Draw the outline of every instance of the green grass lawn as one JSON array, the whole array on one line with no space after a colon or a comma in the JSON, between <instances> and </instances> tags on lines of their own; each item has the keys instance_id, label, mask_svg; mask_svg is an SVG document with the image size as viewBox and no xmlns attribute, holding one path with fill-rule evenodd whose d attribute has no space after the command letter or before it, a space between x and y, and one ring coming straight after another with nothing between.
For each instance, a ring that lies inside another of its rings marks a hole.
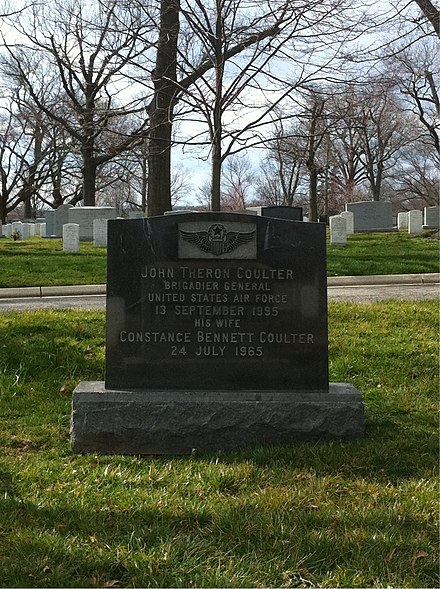
<instances>
[{"instance_id":1,"label":"green grass lawn","mask_svg":"<svg viewBox=\"0 0 440 589\"><path fill-rule=\"evenodd\" d=\"M20 242L5 238L0 240L0 287L50 286L86 284L104 284L106 280L106 247L94 247L92 242L80 242L80 252L73 253L63 252L62 239L46 239L35 237Z\"/></svg>"},{"instance_id":2,"label":"green grass lawn","mask_svg":"<svg viewBox=\"0 0 440 589\"><path fill-rule=\"evenodd\" d=\"M106 248L95 247L89 242L82 242L78 253L63 252L61 239L44 239L36 237L28 240L15 242L8 238L0 239L0 287L44 286L86 284L104 284L106 280ZM439 240L423 237L414 237L401 233L374 233L349 236L347 247L327 246L327 268L329 276L345 275L398 274L439 272Z\"/></svg>"},{"instance_id":3,"label":"green grass lawn","mask_svg":"<svg viewBox=\"0 0 440 589\"><path fill-rule=\"evenodd\" d=\"M329 276L337 276L352 275L356 276L371 275L421 273L439 272L439 241L425 236L414 237L404 233L371 233L367 234L355 234L348 237L348 245L344 247L327 245L327 268Z\"/></svg>"},{"instance_id":4,"label":"green grass lawn","mask_svg":"<svg viewBox=\"0 0 440 589\"><path fill-rule=\"evenodd\" d=\"M330 380L351 382L364 393L367 429L366 439L354 442L298 443L284 446L250 448L239 452L179 457L74 456L69 445L70 393L80 380L102 379L104 355L104 312L50 311L5 314L0 319L1 338L0 373L1 450L0 471L0 587L12 587L438 587L438 421L437 416L438 374L438 306L436 302L388 302L369 305L331 304L329 310Z\"/></svg>"}]
</instances>

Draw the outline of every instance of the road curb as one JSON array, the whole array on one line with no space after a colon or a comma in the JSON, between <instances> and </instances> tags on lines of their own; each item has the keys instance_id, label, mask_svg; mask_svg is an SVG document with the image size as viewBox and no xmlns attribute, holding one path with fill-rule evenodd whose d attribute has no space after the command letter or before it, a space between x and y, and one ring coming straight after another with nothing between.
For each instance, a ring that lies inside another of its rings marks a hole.
<instances>
[{"instance_id":1,"label":"road curb","mask_svg":"<svg viewBox=\"0 0 440 589\"><path fill-rule=\"evenodd\" d=\"M106 284L102 285L92 285L58 286L43 286L14 288L0 288L0 299L11 298L37 298L63 296L94 295L99 295L106 294Z\"/></svg>"},{"instance_id":2,"label":"road curb","mask_svg":"<svg viewBox=\"0 0 440 589\"><path fill-rule=\"evenodd\" d=\"M377 275L363 276L348 276L328 277L327 284L330 287L344 286L387 285L435 284L440 283L440 273L426 273L424 274ZM102 295L106 294L106 284L98 285L47 286L24 287L18 288L0 288L0 299L15 298L33 298L54 297L88 295Z\"/></svg>"},{"instance_id":3,"label":"road curb","mask_svg":"<svg viewBox=\"0 0 440 589\"><path fill-rule=\"evenodd\" d=\"M435 284L440 282L440 273L426 273L424 274L410 274L388 275L351 276L346 276L328 277L327 284L329 287L334 286L381 285L392 285L431 284Z\"/></svg>"}]
</instances>

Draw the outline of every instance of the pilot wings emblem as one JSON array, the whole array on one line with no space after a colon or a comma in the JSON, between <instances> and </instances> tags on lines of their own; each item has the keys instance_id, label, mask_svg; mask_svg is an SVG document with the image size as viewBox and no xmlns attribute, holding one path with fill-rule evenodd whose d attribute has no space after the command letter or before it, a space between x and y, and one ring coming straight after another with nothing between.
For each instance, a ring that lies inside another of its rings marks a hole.
<instances>
[{"instance_id":1,"label":"pilot wings emblem","mask_svg":"<svg viewBox=\"0 0 440 589\"><path fill-rule=\"evenodd\" d=\"M249 242L254 238L256 230L249 232L228 231L224 225L216 223L210 226L207 231L199 231L193 232L180 230L180 234L182 238L195 246L203 252L218 256L231 252L240 246Z\"/></svg>"}]
</instances>

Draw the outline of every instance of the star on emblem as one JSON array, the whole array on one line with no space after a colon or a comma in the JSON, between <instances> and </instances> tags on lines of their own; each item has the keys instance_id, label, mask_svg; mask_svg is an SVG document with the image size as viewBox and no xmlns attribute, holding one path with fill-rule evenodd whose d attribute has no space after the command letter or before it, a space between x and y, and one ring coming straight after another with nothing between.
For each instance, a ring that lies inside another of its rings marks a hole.
<instances>
[{"instance_id":1,"label":"star on emblem","mask_svg":"<svg viewBox=\"0 0 440 589\"><path fill-rule=\"evenodd\" d=\"M252 240L255 234L256 230L244 233L236 231L228 231L224 225L217 223L210 226L207 231L202 231L192 232L180 230L180 234L182 238L192 244L205 253L209 253L215 256L219 256L225 253L229 253Z\"/></svg>"}]
</instances>

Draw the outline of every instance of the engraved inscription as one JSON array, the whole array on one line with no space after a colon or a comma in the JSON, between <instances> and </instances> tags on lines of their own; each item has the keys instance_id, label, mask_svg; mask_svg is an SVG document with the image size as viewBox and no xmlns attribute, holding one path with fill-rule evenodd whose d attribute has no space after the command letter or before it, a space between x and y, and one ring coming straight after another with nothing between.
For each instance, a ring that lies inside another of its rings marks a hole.
<instances>
[{"instance_id":1,"label":"engraved inscription","mask_svg":"<svg viewBox=\"0 0 440 589\"><path fill-rule=\"evenodd\" d=\"M292 325L291 307L293 303L295 278L293 269L235 266L227 267L163 264L143 266L140 279L144 282L143 315L148 314L151 322L150 330L120 330L119 343L126 345L140 345L156 349L158 353L180 361L184 358L239 358L249 362L265 356L282 356L283 350L293 346L314 346L315 334L285 330L287 325Z\"/></svg>"}]
</instances>

